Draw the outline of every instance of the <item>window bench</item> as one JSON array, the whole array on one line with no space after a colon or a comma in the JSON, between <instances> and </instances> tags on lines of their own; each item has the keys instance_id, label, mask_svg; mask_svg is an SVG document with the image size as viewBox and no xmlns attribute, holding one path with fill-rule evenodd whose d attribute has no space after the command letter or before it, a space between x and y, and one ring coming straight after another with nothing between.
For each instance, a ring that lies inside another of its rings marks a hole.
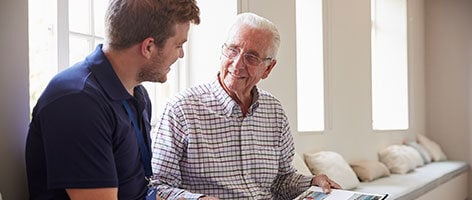
<instances>
[{"instance_id":1,"label":"window bench","mask_svg":"<svg viewBox=\"0 0 472 200\"><path fill-rule=\"evenodd\" d=\"M446 199L451 200L463 200L467 198L468 192L468 176L469 166L467 163L459 161L442 161L438 162L433 162L417 168L413 171L406 174L392 174L388 177L380 178L371 182L361 182L359 186L352 191L359 191L373 193L388 193L389 195L388 200L442 200Z\"/></svg>"}]
</instances>

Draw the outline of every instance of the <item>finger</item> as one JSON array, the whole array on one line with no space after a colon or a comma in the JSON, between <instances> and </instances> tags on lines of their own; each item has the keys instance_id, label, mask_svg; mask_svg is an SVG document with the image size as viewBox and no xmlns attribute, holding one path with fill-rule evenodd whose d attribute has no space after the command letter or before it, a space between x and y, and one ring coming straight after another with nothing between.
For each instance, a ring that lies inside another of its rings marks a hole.
<instances>
[{"instance_id":1,"label":"finger","mask_svg":"<svg viewBox=\"0 0 472 200\"><path fill-rule=\"evenodd\" d=\"M318 174L320 175L315 175L313 178L313 184L316 185L320 186L321 187L323 183L323 182L327 182L325 181L329 179L328 178L327 176L323 174Z\"/></svg>"},{"instance_id":2,"label":"finger","mask_svg":"<svg viewBox=\"0 0 472 200\"><path fill-rule=\"evenodd\" d=\"M320 186L322 188L323 192L329 194L331 191L331 186L328 180L323 180Z\"/></svg>"},{"instance_id":3,"label":"finger","mask_svg":"<svg viewBox=\"0 0 472 200\"><path fill-rule=\"evenodd\" d=\"M332 188L337 189L342 189L342 188L339 184L334 181L330 179L329 180L330 184Z\"/></svg>"}]
</instances>

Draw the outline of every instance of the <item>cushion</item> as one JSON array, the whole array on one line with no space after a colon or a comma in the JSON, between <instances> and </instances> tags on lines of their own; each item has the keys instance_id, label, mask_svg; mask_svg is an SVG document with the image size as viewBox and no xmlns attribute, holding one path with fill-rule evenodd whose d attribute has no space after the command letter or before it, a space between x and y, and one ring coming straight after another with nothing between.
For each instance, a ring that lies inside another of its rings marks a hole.
<instances>
[{"instance_id":1,"label":"cushion","mask_svg":"<svg viewBox=\"0 0 472 200\"><path fill-rule=\"evenodd\" d=\"M404 174L412 170L416 167L416 163L413 161L409 155L410 153L403 147L407 147L404 145L391 145L380 151L379 152L379 160L387 166L391 173L398 174Z\"/></svg>"},{"instance_id":2,"label":"cushion","mask_svg":"<svg viewBox=\"0 0 472 200\"><path fill-rule=\"evenodd\" d=\"M444 162L434 162L419 168L416 168L412 173L404 174L392 174L387 178L381 178L371 182L361 182L357 188L353 191L377 194L381 194L388 193L387 200L409 200L424 199L429 200L433 199L438 200L465 200L467 195L462 198L463 191L467 191L468 186L461 185L467 182L466 180L461 180L458 186L457 182L453 183L459 177L470 171L468 162L446 161ZM455 188L451 190L442 190L444 189L443 185L449 185L452 184ZM430 196L432 195L421 196L426 193L433 193L437 195Z\"/></svg>"},{"instance_id":3,"label":"cushion","mask_svg":"<svg viewBox=\"0 0 472 200\"><path fill-rule=\"evenodd\" d=\"M412 147L416 150L417 150L421 157L422 157L424 164L428 164L430 163L432 159L430 154L429 153L424 147L423 145L419 144L416 142L409 142L405 145Z\"/></svg>"},{"instance_id":4,"label":"cushion","mask_svg":"<svg viewBox=\"0 0 472 200\"><path fill-rule=\"evenodd\" d=\"M381 177L389 176L390 174L389 169L382 163L378 161L368 160L362 160L358 161L352 162L350 164L357 176L362 182L368 182L372 181Z\"/></svg>"},{"instance_id":5,"label":"cushion","mask_svg":"<svg viewBox=\"0 0 472 200\"><path fill-rule=\"evenodd\" d=\"M357 187L360 183L355 173L349 165L340 154L330 151L321 151L316 153L310 154L304 154L305 160L309 169L314 175L323 174L327 175L331 179L340 185L344 189L352 189Z\"/></svg>"},{"instance_id":6,"label":"cushion","mask_svg":"<svg viewBox=\"0 0 472 200\"><path fill-rule=\"evenodd\" d=\"M417 150L410 146L404 145L402 145L407 156L414 165L416 167L414 168L419 167L424 165L424 162L421 156Z\"/></svg>"},{"instance_id":7,"label":"cushion","mask_svg":"<svg viewBox=\"0 0 472 200\"><path fill-rule=\"evenodd\" d=\"M432 158L432 161L440 161L447 160L447 158L446 156L439 145L433 141L429 139L425 136L417 133L418 143L424 146L425 148L430 154Z\"/></svg>"},{"instance_id":8,"label":"cushion","mask_svg":"<svg viewBox=\"0 0 472 200\"><path fill-rule=\"evenodd\" d=\"M311 176L313 175L305 163L303 159L300 154L296 153L295 152L294 158L292 163L295 169L297 169L297 172L304 175Z\"/></svg>"}]
</instances>

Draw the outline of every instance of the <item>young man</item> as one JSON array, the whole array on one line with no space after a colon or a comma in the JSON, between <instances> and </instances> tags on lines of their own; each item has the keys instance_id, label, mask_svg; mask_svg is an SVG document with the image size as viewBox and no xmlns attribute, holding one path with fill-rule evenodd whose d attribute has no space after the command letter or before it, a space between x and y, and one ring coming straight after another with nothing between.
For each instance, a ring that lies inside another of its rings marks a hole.
<instances>
[{"instance_id":1,"label":"young man","mask_svg":"<svg viewBox=\"0 0 472 200\"><path fill-rule=\"evenodd\" d=\"M162 116L154 146L152 163L155 177L153 182L160 196L169 199L263 199L293 199L311 185L318 185L324 188L326 192L330 192L330 188L340 188L340 186L323 175L313 176L305 176L296 173L291 163L294 155L294 145L287 118L279 101L269 93L255 86L259 81L268 77L276 62L276 56L280 41L280 36L274 24L266 19L251 13L243 13L238 16L230 31L226 43L222 45L221 68L215 81L189 89L177 96L168 103Z\"/></svg>"},{"instance_id":2,"label":"young man","mask_svg":"<svg viewBox=\"0 0 472 200\"><path fill-rule=\"evenodd\" d=\"M30 199L95 199L99 200L118 199L145 199L148 182L145 177L150 175L150 129L151 107L147 91L139 84L144 81L165 82L172 63L184 56L182 45L186 42L190 23L199 24L199 9L194 0L111 0L106 15L106 42L100 46L83 61L78 63L55 76L50 82L34 109L26 144L26 162Z\"/></svg>"}]
</instances>

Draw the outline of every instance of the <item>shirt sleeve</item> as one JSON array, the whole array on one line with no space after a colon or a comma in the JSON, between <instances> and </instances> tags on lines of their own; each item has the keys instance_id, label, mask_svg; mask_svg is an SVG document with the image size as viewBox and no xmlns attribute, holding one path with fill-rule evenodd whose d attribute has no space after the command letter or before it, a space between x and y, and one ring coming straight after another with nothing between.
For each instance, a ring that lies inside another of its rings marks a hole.
<instances>
[{"instance_id":1,"label":"shirt sleeve","mask_svg":"<svg viewBox=\"0 0 472 200\"><path fill-rule=\"evenodd\" d=\"M279 164L279 173L271 189L272 192L277 199L285 199L290 200L295 198L303 192L310 187L312 177L296 173L296 169L293 167L292 162L294 158L295 151L293 139L290 129L287 117L283 114L282 123L283 125L281 133L280 146L279 146L281 153L280 152L281 158Z\"/></svg>"},{"instance_id":2,"label":"shirt sleeve","mask_svg":"<svg viewBox=\"0 0 472 200\"><path fill-rule=\"evenodd\" d=\"M153 147L152 165L153 171L152 184L157 191L157 195L165 199L177 199L181 198L190 199L196 199L204 195L190 192L181 188L182 181L179 160L180 162L187 145L186 126L183 113L179 107L175 107L168 103L161 117L161 119L157 129L155 140Z\"/></svg>"},{"instance_id":3,"label":"shirt sleeve","mask_svg":"<svg viewBox=\"0 0 472 200\"><path fill-rule=\"evenodd\" d=\"M48 179L48 188L77 188L118 187L118 181L113 153L112 142L112 129L114 121L106 108L90 97L81 93L63 96L44 108L40 113L42 139L44 143L45 158L47 163Z\"/></svg>"}]
</instances>

